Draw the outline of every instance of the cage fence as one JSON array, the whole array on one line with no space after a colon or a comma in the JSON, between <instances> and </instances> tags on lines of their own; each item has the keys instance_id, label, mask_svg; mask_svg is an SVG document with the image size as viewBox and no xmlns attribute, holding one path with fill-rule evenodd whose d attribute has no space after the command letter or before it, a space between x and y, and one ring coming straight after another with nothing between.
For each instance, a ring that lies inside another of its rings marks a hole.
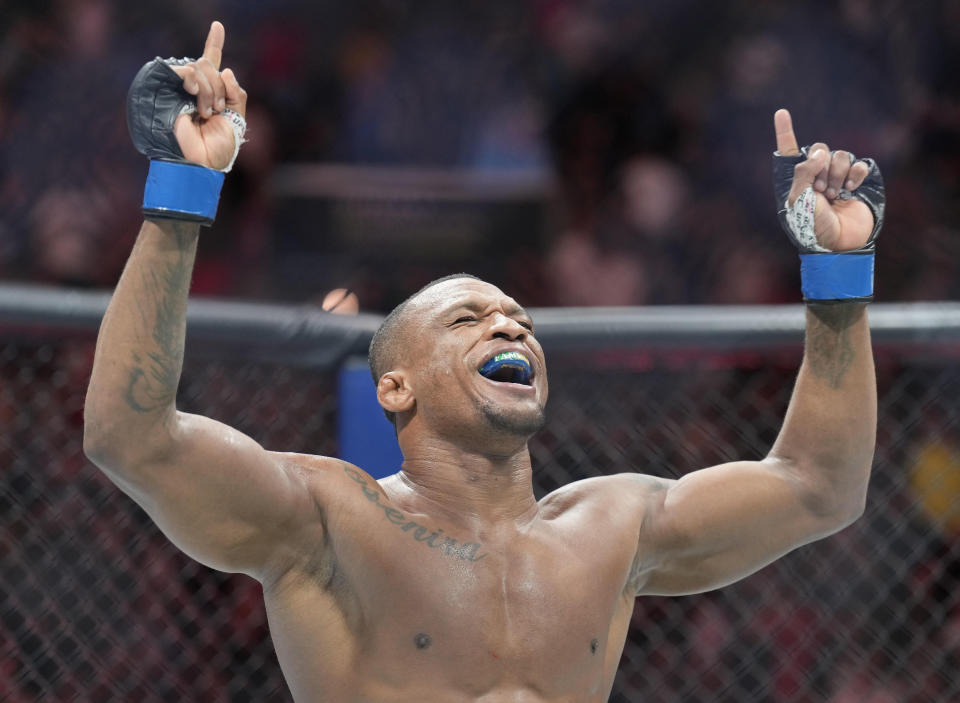
<instances>
[{"instance_id":1,"label":"cage fence","mask_svg":"<svg viewBox=\"0 0 960 703\"><path fill-rule=\"evenodd\" d=\"M638 599L611 700L616 703L663 702L951 701L960 699L960 372L960 311L955 307L876 308L873 312L880 395L877 455L865 517L834 537L803 547L744 581L716 592L691 597ZM140 510L93 467L82 455L82 408L101 296L3 290L0 312L0 588L0 701L290 701L269 637L259 585L249 578L211 571L179 553ZM800 357L800 308L702 310L543 311L538 320L550 364L551 397L546 428L531 442L538 495L580 478L630 469L670 477L727 460L762 458L778 431ZM336 455L336 371L343 358L363 347L371 320L344 320L302 310L202 304L193 307L179 407L232 424L270 448ZM241 328L251 345L235 344Z\"/></svg>"}]
</instances>

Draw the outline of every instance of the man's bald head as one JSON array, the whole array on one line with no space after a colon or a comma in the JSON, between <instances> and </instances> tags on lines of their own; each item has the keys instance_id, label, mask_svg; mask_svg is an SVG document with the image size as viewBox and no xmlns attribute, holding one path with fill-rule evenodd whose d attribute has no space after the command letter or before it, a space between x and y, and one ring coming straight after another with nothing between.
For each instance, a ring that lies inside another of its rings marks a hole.
<instances>
[{"instance_id":1,"label":"man's bald head","mask_svg":"<svg viewBox=\"0 0 960 703\"><path fill-rule=\"evenodd\" d=\"M368 361L375 386L379 383L380 377L394 366L406 343L404 333L406 329L405 316L411 305L421 294L439 284L456 279L465 279L482 280L472 274L464 273L457 273L441 277L428 283L394 308L386 317L374 335L369 346ZM396 417L395 413L384 410L387 417L396 427Z\"/></svg>"}]
</instances>

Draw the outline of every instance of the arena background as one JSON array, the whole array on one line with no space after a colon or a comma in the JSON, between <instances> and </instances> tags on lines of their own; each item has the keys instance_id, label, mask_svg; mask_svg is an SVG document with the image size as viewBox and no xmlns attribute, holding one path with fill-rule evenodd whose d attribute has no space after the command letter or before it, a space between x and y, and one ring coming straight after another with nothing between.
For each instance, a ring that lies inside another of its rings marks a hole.
<instances>
[{"instance_id":1,"label":"arena background","mask_svg":"<svg viewBox=\"0 0 960 703\"><path fill-rule=\"evenodd\" d=\"M140 511L86 461L80 449L83 401L96 319L62 310L67 294L36 298L24 285L96 291L114 285L138 228L144 161L130 146L124 119L125 88L140 65L155 55L196 55L214 17L227 26L225 58L250 93L248 142L226 183L217 224L203 233L193 289L196 296L316 306L332 288L356 290L363 313L383 313L429 279L457 270L484 276L530 306L762 305L798 302L797 256L777 226L769 178L773 110L790 107L801 143L821 139L876 158L884 168L890 203L877 261L877 302L956 301L960 295L960 79L960 5L948 0L763 3L684 0L491 2L430 0L122 3L117 0L5 1L0 6L0 277L0 543L0 701L287 701L254 581L205 570L174 551ZM943 702L960 700L960 434L957 336L912 326L923 315L955 306L891 310L904 323L877 344L881 415L877 459L866 517L840 535L804 548L734 587L695 598L639 599L613 701ZM762 340L768 320L754 310L731 308L745 339L598 336L552 353L549 425L533 444L538 490L624 467L674 476L725 459L762 457L776 433L799 358L799 335ZM329 330L289 346L242 355L225 324L189 348L180 405L238 426L271 448L336 454L336 372L342 356L317 357L310 342L328 341ZM571 324L589 314L567 310Z\"/></svg>"}]
</instances>

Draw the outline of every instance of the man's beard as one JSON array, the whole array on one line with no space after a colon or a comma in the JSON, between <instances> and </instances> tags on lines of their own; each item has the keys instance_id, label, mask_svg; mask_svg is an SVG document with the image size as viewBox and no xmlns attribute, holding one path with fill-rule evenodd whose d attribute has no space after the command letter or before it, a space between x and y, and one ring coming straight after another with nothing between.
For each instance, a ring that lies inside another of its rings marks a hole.
<instances>
[{"instance_id":1,"label":"man's beard","mask_svg":"<svg viewBox=\"0 0 960 703\"><path fill-rule=\"evenodd\" d=\"M497 431L508 433L512 435L527 438L531 437L542 429L547 421L543 407L537 407L536 412L530 413L524 413L512 412L496 406L489 402L482 402L480 410L489 427Z\"/></svg>"}]
</instances>

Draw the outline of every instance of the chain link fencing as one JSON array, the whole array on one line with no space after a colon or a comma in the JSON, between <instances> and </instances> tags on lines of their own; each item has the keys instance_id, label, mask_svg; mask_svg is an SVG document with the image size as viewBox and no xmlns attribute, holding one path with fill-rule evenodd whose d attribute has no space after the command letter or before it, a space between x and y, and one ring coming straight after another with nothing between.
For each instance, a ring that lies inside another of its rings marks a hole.
<instances>
[{"instance_id":1,"label":"chain link fencing","mask_svg":"<svg viewBox=\"0 0 960 703\"><path fill-rule=\"evenodd\" d=\"M865 517L836 536L801 548L750 578L720 591L685 598L638 598L611 702L923 702L960 700L960 411L959 345L917 333L909 344L895 334L877 335L880 420L875 468ZM82 454L82 407L93 351L91 320L70 325L54 321L41 328L7 323L0 332L0 588L0 701L220 701L234 703L290 700L269 638L259 585L250 578L213 572L179 553L140 510L88 462ZM739 342L723 348L706 332L641 346L611 332L556 351L544 335L552 372L548 426L531 442L538 495L574 480L629 468L671 477L718 462L762 457L777 434L801 354L796 331L790 344L744 311ZM287 357L235 358L201 337L191 337L179 398L180 407L230 423L270 448L336 455L336 364L291 363ZM551 311L556 326L563 323L563 312Z\"/></svg>"}]
</instances>

